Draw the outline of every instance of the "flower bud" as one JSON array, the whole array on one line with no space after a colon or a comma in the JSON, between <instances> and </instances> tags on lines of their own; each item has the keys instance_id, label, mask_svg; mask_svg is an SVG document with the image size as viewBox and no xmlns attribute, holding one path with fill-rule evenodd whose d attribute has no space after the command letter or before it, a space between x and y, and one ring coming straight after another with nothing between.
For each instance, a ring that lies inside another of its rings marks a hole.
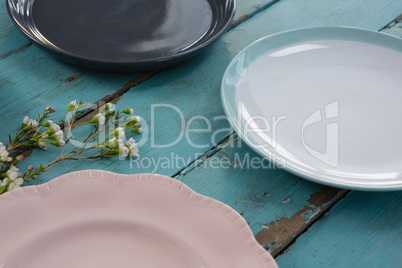
<instances>
[{"instance_id":1,"label":"flower bud","mask_svg":"<svg viewBox=\"0 0 402 268\"><path fill-rule=\"evenodd\" d=\"M90 123L99 124L99 120L96 116L92 118L89 122Z\"/></svg>"},{"instance_id":2,"label":"flower bud","mask_svg":"<svg viewBox=\"0 0 402 268\"><path fill-rule=\"evenodd\" d=\"M140 122L141 120L142 119L138 116L132 116L134 117L130 117L125 121L129 124L135 124Z\"/></svg>"},{"instance_id":3,"label":"flower bud","mask_svg":"<svg viewBox=\"0 0 402 268\"><path fill-rule=\"evenodd\" d=\"M111 149L115 149L119 148L119 144L117 140L113 139L109 141L106 143L106 146Z\"/></svg>"},{"instance_id":4,"label":"flower bud","mask_svg":"<svg viewBox=\"0 0 402 268\"><path fill-rule=\"evenodd\" d=\"M29 165L28 168L28 170L33 170L34 168L34 166L33 165Z\"/></svg>"},{"instance_id":5,"label":"flower bud","mask_svg":"<svg viewBox=\"0 0 402 268\"><path fill-rule=\"evenodd\" d=\"M143 129L141 126L140 128L136 128L131 130L130 132L135 133L140 133L138 134L143 133Z\"/></svg>"},{"instance_id":6,"label":"flower bud","mask_svg":"<svg viewBox=\"0 0 402 268\"><path fill-rule=\"evenodd\" d=\"M29 117L27 116L25 116L23 120L22 127L22 129L25 129L27 126L29 121Z\"/></svg>"},{"instance_id":7,"label":"flower bud","mask_svg":"<svg viewBox=\"0 0 402 268\"><path fill-rule=\"evenodd\" d=\"M115 114L115 110L111 109L105 113L105 117L113 116Z\"/></svg>"},{"instance_id":8,"label":"flower bud","mask_svg":"<svg viewBox=\"0 0 402 268\"><path fill-rule=\"evenodd\" d=\"M70 103L67 107L67 110L68 112L76 110L75 109L75 105L71 104Z\"/></svg>"},{"instance_id":9,"label":"flower bud","mask_svg":"<svg viewBox=\"0 0 402 268\"><path fill-rule=\"evenodd\" d=\"M20 162L24 160L26 158L22 155L18 155L16 158L18 162L19 161Z\"/></svg>"},{"instance_id":10,"label":"flower bud","mask_svg":"<svg viewBox=\"0 0 402 268\"><path fill-rule=\"evenodd\" d=\"M50 105L49 107L48 105L45 109L45 111L50 111L51 109Z\"/></svg>"},{"instance_id":11,"label":"flower bud","mask_svg":"<svg viewBox=\"0 0 402 268\"><path fill-rule=\"evenodd\" d=\"M55 146L58 147L62 146L61 145L61 141L56 141L49 143L53 145Z\"/></svg>"},{"instance_id":12,"label":"flower bud","mask_svg":"<svg viewBox=\"0 0 402 268\"><path fill-rule=\"evenodd\" d=\"M124 110L121 112L123 113L132 115L130 114L134 114L134 110L131 108L129 108Z\"/></svg>"},{"instance_id":13,"label":"flower bud","mask_svg":"<svg viewBox=\"0 0 402 268\"><path fill-rule=\"evenodd\" d=\"M49 120L45 122L44 122L42 126L44 127L48 127L51 126L51 122L53 121L49 121Z\"/></svg>"},{"instance_id":14,"label":"flower bud","mask_svg":"<svg viewBox=\"0 0 402 268\"><path fill-rule=\"evenodd\" d=\"M105 111L109 110L112 106L112 104L110 103L106 103L101 109L101 111Z\"/></svg>"},{"instance_id":15,"label":"flower bud","mask_svg":"<svg viewBox=\"0 0 402 268\"><path fill-rule=\"evenodd\" d=\"M48 134L50 135L48 136L55 134L56 132L54 128L52 127L51 127L45 132Z\"/></svg>"}]
</instances>

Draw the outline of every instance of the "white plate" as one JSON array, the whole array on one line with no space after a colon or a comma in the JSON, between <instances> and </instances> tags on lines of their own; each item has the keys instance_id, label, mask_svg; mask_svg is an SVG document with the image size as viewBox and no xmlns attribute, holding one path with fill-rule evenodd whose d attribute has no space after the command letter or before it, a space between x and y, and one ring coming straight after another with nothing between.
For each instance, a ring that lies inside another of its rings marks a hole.
<instances>
[{"instance_id":1,"label":"white plate","mask_svg":"<svg viewBox=\"0 0 402 268\"><path fill-rule=\"evenodd\" d=\"M267 157L290 172L315 182L343 188L361 190L402 190L402 40L392 36L362 29L338 27L326 27L295 30L262 38L241 51L230 64L225 73L222 84L222 97L224 109L236 131L244 141L263 156Z\"/></svg>"},{"instance_id":2,"label":"white plate","mask_svg":"<svg viewBox=\"0 0 402 268\"><path fill-rule=\"evenodd\" d=\"M122 175L109 172L92 170L76 172L61 176L43 185L25 187L13 190L0 196L0 224L1 228L0 251L0 268L7 268L136 268L152 268L169 267L173 268L246 267L278 267L271 255L257 243L247 223L240 215L227 205L196 193L182 183L172 178L154 174L132 175Z\"/></svg>"}]
</instances>

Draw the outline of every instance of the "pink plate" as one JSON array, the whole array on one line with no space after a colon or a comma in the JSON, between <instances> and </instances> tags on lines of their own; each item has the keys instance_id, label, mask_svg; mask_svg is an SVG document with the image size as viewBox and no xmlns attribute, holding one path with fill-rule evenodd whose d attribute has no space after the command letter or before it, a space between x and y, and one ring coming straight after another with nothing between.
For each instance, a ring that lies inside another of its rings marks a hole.
<instances>
[{"instance_id":1,"label":"pink plate","mask_svg":"<svg viewBox=\"0 0 402 268\"><path fill-rule=\"evenodd\" d=\"M131 175L123 175L97 170L90 170L70 173L57 178L43 185L23 187L0 196L0 226L1 230L0 249L0 268L96 268L171 267L178 268L237 267L241 268L278 267L271 255L257 243L246 221L230 207L216 200L197 194L182 183L172 178L153 174Z\"/></svg>"}]
</instances>

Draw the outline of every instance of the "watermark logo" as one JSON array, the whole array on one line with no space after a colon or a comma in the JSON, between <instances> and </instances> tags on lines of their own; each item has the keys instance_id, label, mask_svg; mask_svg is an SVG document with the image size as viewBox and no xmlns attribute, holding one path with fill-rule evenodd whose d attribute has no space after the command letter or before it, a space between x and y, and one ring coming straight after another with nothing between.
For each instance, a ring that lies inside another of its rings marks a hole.
<instances>
[{"instance_id":1,"label":"watermark logo","mask_svg":"<svg viewBox=\"0 0 402 268\"><path fill-rule=\"evenodd\" d=\"M327 123L326 126L326 148L324 154L312 148L306 144L305 137L305 130L310 126L316 123L326 120L334 119L339 117L339 103L340 102L336 101L325 106L323 118L321 109L317 110L306 119L303 124L302 129L302 139L303 147L313 156L317 159L333 167L337 167L339 163L339 122Z\"/></svg>"},{"instance_id":2,"label":"watermark logo","mask_svg":"<svg viewBox=\"0 0 402 268\"><path fill-rule=\"evenodd\" d=\"M166 151L177 146L181 143L181 149L187 146L192 147L194 152L206 151L212 148L218 148L218 152L223 148L239 148L244 146L240 138L232 138L223 143L224 138L232 135L235 131L233 125L237 122L237 127L243 131L254 149L262 150L269 157L264 159L259 156L251 157L247 155L243 158L237 155L228 162L226 158L217 163L210 163L211 169L217 167L222 168L234 167L249 168L274 168L267 163L275 163L281 168L286 167L286 159L280 154L282 149L279 136L287 134L282 130L292 127L298 143L301 135L301 144L308 153L320 161L332 167L337 167L339 163L339 124L337 119L339 115L339 101L334 101L298 121L302 127L296 126L291 115L282 114L274 115L262 115L255 111L251 111L241 102L237 102L238 114L236 120L230 122L231 118L221 115L212 118L201 115L186 116L179 107L169 104L160 103L151 105L144 108L149 110L149 116L140 120L145 132L136 138L139 147L146 145L153 149L161 150L165 149L164 155L160 157L152 156L136 158L130 163L130 167L141 168L155 172L160 169L178 169L188 166L199 159L203 159L200 154L192 157L183 157L177 154L165 155ZM305 131L318 123L325 123L325 134L315 131L313 137L324 138L325 142L325 150L323 153L307 143ZM98 141L108 140L112 129L106 129L99 134ZM78 133L74 132L77 136L69 133L73 146L82 142ZM91 141L87 141L86 146L92 146ZM151 121L149 126L146 118ZM287 122L292 122L290 126ZM123 117L119 119L124 121Z\"/></svg>"}]
</instances>

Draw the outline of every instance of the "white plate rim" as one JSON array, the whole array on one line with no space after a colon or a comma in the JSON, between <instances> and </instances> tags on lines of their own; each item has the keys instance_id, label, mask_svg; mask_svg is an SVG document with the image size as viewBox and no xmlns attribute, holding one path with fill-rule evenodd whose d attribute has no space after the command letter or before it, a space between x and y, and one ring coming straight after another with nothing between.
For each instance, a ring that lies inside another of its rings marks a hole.
<instances>
[{"instance_id":1,"label":"white plate rim","mask_svg":"<svg viewBox=\"0 0 402 268\"><path fill-rule=\"evenodd\" d=\"M310 40L339 40L363 42L392 49L402 53L402 39L389 34L372 30L355 27L343 26L330 26L326 27L311 27L299 28L280 32L268 35L253 42L240 51L232 60L227 67L224 73L221 83L221 98L224 111L230 124L242 140L251 148L261 156L266 158L274 164L278 165L277 161L272 157L261 150L248 138L245 132L242 128L242 124L237 119L237 114L231 110L232 106L230 98L230 93L226 88L225 80L229 75L229 73L236 63L240 56L244 56L248 50L252 49L252 47L260 42L279 36L297 34L303 32L316 32L325 33L333 31L345 31L341 34L347 34L348 31L358 34L360 33L383 38L380 41L376 39L369 41L373 42L360 41L358 37L354 36L350 39L339 39L335 38L331 39L328 38L316 39L296 40L294 43ZM378 184L350 183L341 183L312 175L294 165L287 163L283 169L295 175L310 181L328 186L352 190L365 191L402 191L402 180L396 180L395 184L390 184L384 185ZM385 45L381 43L385 40L384 39L393 43L397 42L399 46L397 46L390 44ZM266 50L267 53L272 50Z\"/></svg>"}]
</instances>

